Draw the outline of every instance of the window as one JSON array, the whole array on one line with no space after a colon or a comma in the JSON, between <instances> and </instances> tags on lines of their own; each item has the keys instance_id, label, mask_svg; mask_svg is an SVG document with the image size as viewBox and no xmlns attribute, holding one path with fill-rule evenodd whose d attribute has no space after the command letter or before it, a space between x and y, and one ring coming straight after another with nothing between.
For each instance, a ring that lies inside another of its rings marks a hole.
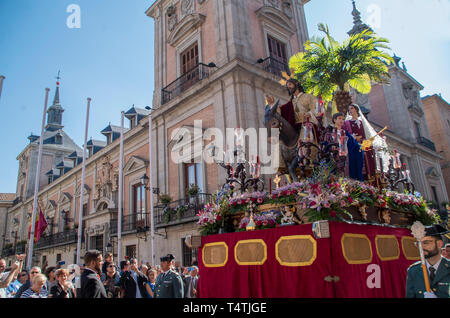
<instances>
[{"instance_id":1,"label":"window","mask_svg":"<svg viewBox=\"0 0 450 318\"><path fill-rule=\"evenodd\" d=\"M103 235L99 235L91 237L91 241L90 248L91 249L97 250L103 253Z\"/></svg>"},{"instance_id":2,"label":"window","mask_svg":"<svg viewBox=\"0 0 450 318\"><path fill-rule=\"evenodd\" d=\"M45 255L43 255L42 258L42 264L41 262L42 267L44 267L47 260L47 256Z\"/></svg>"},{"instance_id":3,"label":"window","mask_svg":"<svg viewBox=\"0 0 450 318\"><path fill-rule=\"evenodd\" d=\"M184 238L180 241L182 241L182 255L183 255L182 259L182 263L185 267L194 265L198 266L198 248L190 248L185 244L185 240Z\"/></svg>"},{"instance_id":4,"label":"window","mask_svg":"<svg viewBox=\"0 0 450 318\"><path fill-rule=\"evenodd\" d=\"M270 62L267 67L269 68L266 70L276 75L281 75L281 72L284 71L289 72L288 61L287 54L286 45L270 36L268 36L268 46L269 50Z\"/></svg>"},{"instance_id":5,"label":"window","mask_svg":"<svg viewBox=\"0 0 450 318\"><path fill-rule=\"evenodd\" d=\"M57 254L56 257L56 263L60 262L62 258L61 259L61 254Z\"/></svg>"},{"instance_id":6,"label":"window","mask_svg":"<svg viewBox=\"0 0 450 318\"><path fill-rule=\"evenodd\" d=\"M55 137L55 143L58 144L62 144L62 135L58 133Z\"/></svg>"},{"instance_id":7,"label":"window","mask_svg":"<svg viewBox=\"0 0 450 318\"><path fill-rule=\"evenodd\" d=\"M136 258L136 245L129 245L131 246L126 246L126 253L125 257L126 256L129 258Z\"/></svg>"},{"instance_id":8,"label":"window","mask_svg":"<svg viewBox=\"0 0 450 318\"><path fill-rule=\"evenodd\" d=\"M200 190L199 191L200 193L204 193L203 176L202 169L202 165L199 163L188 163L190 164L185 164L185 182L186 188L187 190L190 186L190 185L194 184L198 186Z\"/></svg>"},{"instance_id":9,"label":"window","mask_svg":"<svg viewBox=\"0 0 450 318\"><path fill-rule=\"evenodd\" d=\"M270 56L271 57L277 60L286 64L288 63L287 59L286 48L285 44L277 40L270 36L268 36L268 44Z\"/></svg>"},{"instance_id":10,"label":"window","mask_svg":"<svg viewBox=\"0 0 450 318\"><path fill-rule=\"evenodd\" d=\"M52 183L53 181L53 176L48 176L48 184Z\"/></svg>"},{"instance_id":11,"label":"window","mask_svg":"<svg viewBox=\"0 0 450 318\"><path fill-rule=\"evenodd\" d=\"M416 121L414 121L414 123L416 131L417 137L420 138L421 136L421 134L420 123Z\"/></svg>"},{"instance_id":12,"label":"window","mask_svg":"<svg viewBox=\"0 0 450 318\"><path fill-rule=\"evenodd\" d=\"M195 43L187 49L181 53L180 58L181 62L180 64L182 77L181 82L181 90L183 91L187 89L197 82L199 81L199 74L198 70L199 58L198 43Z\"/></svg>"},{"instance_id":13,"label":"window","mask_svg":"<svg viewBox=\"0 0 450 318\"><path fill-rule=\"evenodd\" d=\"M86 203L84 204L83 205L83 216L87 216L88 214L88 204Z\"/></svg>"},{"instance_id":14,"label":"window","mask_svg":"<svg viewBox=\"0 0 450 318\"><path fill-rule=\"evenodd\" d=\"M133 212L131 216L132 218L132 222L137 225L141 226L145 226L145 195L146 191L145 186L140 183L133 185Z\"/></svg>"},{"instance_id":15,"label":"window","mask_svg":"<svg viewBox=\"0 0 450 318\"><path fill-rule=\"evenodd\" d=\"M436 204L438 207L439 201L437 193L437 190L435 186L431 186L431 188L433 196L433 200Z\"/></svg>"},{"instance_id":16,"label":"window","mask_svg":"<svg viewBox=\"0 0 450 318\"><path fill-rule=\"evenodd\" d=\"M199 62L198 51L198 45L199 44L195 43L187 49L181 53L181 74L186 74L197 66Z\"/></svg>"}]
</instances>

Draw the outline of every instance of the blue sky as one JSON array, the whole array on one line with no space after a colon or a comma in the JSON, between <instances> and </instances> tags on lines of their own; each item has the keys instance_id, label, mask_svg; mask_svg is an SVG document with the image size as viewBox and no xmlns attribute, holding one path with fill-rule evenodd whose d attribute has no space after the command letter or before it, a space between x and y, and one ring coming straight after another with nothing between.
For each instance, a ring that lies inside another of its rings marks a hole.
<instances>
[{"instance_id":1,"label":"blue sky","mask_svg":"<svg viewBox=\"0 0 450 318\"><path fill-rule=\"evenodd\" d=\"M104 140L100 132L109 122L118 125L120 121L120 111L129 109L133 104L139 107L151 105L153 93L154 34L153 21L144 14L153 1L146 0L0 0L0 75L6 76L1 97L0 137L0 192L15 192L18 164L16 157L26 147L30 133L39 135L41 122L45 88L50 87L50 103L53 98L57 72L61 69L61 102L65 110L63 121L65 131L81 146L84 138L84 126L87 97L92 97L89 132L89 137ZM357 5L364 21L371 21L377 33L389 39L394 52L403 59L411 75L425 87L422 96L441 92L443 98L450 102L450 0L358 0ZM311 0L305 7L309 35L319 35L316 25L320 22L328 24L334 37L342 41L353 25L351 0ZM70 14L66 11L70 4L77 4L81 10L81 29L68 29L66 22Z\"/></svg>"}]
</instances>

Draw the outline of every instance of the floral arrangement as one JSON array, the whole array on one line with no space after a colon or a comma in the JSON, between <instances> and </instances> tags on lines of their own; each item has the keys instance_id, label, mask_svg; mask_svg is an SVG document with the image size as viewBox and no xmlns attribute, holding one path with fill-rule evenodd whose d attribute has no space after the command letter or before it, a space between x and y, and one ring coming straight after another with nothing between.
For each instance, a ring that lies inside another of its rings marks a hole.
<instances>
[{"instance_id":1,"label":"floral arrangement","mask_svg":"<svg viewBox=\"0 0 450 318\"><path fill-rule=\"evenodd\" d=\"M439 216L436 210L430 208L419 193L411 194L380 190L366 183L346 178L323 178L319 177L287 185L274 190L272 194L260 192L237 194L229 191L216 193L213 203L207 205L198 213L201 231L205 235L217 233L226 226L226 219L231 216L248 211L251 203L256 212L258 205L269 204L278 205L295 204L297 208L303 211L309 222L324 220L347 221L352 219L352 214L348 211L352 207L361 208L365 211L367 207L375 206L414 214L416 220L420 221L425 225L430 225L439 222ZM269 212L254 213L254 220L258 229L274 227L281 223L281 211L273 210ZM241 231L245 229L249 221L249 217L245 217L240 220L240 224L234 230Z\"/></svg>"},{"instance_id":2,"label":"floral arrangement","mask_svg":"<svg viewBox=\"0 0 450 318\"><path fill-rule=\"evenodd\" d=\"M281 213L278 211L273 210L273 211L254 214L254 220L256 227L257 230L265 229L270 228L275 228L280 222L281 217ZM244 217L241 221L239 225L238 231L245 231L246 228L250 220L250 218L248 217Z\"/></svg>"},{"instance_id":3,"label":"floral arrangement","mask_svg":"<svg viewBox=\"0 0 450 318\"><path fill-rule=\"evenodd\" d=\"M248 192L243 194L234 196L229 199L229 204L235 208L237 207L238 208L251 202L254 203L258 204L262 204L266 199L268 197L268 193L258 192L248 193Z\"/></svg>"}]
</instances>

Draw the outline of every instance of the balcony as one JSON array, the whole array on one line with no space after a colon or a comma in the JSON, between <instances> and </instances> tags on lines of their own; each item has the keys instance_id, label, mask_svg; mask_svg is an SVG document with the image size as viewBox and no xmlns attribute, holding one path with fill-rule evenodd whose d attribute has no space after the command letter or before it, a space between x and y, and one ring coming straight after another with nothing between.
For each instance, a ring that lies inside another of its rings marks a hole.
<instances>
[{"instance_id":1,"label":"balcony","mask_svg":"<svg viewBox=\"0 0 450 318\"><path fill-rule=\"evenodd\" d=\"M267 57L266 59L262 59L258 60L258 62L266 72L268 72L280 77L283 71L287 72L289 74L290 72L288 64L287 64L276 59L272 57Z\"/></svg>"},{"instance_id":2,"label":"balcony","mask_svg":"<svg viewBox=\"0 0 450 318\"><path fill-rule=\"evenodd\" d=\"M418 143L428 148L433 151L436 151L436 148L434 143L428 139L424 137L418 137L417 140Z\"/></svg>"},{"instance_id":3,"label":"balcony","mask_svg":"<svg viewBox=\"0 0 450 318\"><path fill-rule=\"evenodd\" d=\"M210 76L211 72L211 69L216 66L212 64L206 65L200 62L196 67L181 76L169 85L162 89L162 93L161 106L167 103L173 99L178 96L198 82Z\"/></svg>"},{"instance_id":4,"label":"balcony","mask_svg":"<svg viewBox=\"0 0 450 318\"><path fill-rule=\"evenodd\" d=\"M77 231L77 229L73 229L67 231L41 237L39 241L35 244L35 250L39 250L41 249L59 246L72 244L77 242L78 238Z\"/></svg>"},{"instance_id":5,"label":"balcony","mask_svg":"<svg viewBox=\"0 0 450 318\"><path fill-rule=\"evenodd\" d=\"M122 219L122 233L128 234L130 233L145 232L150 230L150 213L138 213L133 215L124 216ZM110 224L110 235L117 235L118 219L111 219Z\"/></svg>"},{"instance_id":6,"label":"balcony","mask_svg":"<svg viewBox=\"0 0 450 318\"><path fill-rule=\"evenodd\" d=\"M197 221L198 210L202 209L204 205L210 203L212 198L211 194L206 194L202 193L192 197L172 202L167 205L159 205L154 207L155 228L165 227L190 222Z\"/></svg>"}]
</instances>

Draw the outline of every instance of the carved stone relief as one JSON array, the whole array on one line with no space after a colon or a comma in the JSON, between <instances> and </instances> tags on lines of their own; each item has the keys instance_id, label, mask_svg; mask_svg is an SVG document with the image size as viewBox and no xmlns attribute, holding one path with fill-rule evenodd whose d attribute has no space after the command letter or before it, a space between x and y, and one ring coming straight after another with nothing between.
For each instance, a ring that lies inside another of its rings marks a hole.
<instances>
[{"instance_id":1,"label":"carved stone relief","mask_svg":"<svg viewBox=\"0 0 450 318\"><path fill-rule=\"evenodd\" d=\"M176 12L176 7L177 6L173 5L168 8L166 13L168 18L168 30L171 31L173 30L178 22L178 16Z\"/></svg>"},{"instance_id":2,"label":"carved stone relief","mask_svg":"<svg viewBox=\"0 0 450 318\"><path fill-rule=\"evenodd\" d=\"M291 0L283 0L282 5L282 9L283 13L284 13L291 19L293 15L292 6Z\"/></svg>"},{"instance_id":3,"label":"carved stone relief","mask_svg":"<svg viewBox=\"0 0 450 318\"><path fill-rule=\"evenodd\" d=\"M279 10L280 2L279 0L265 0L265 5L270 6L276 8L278 8Z\"/></svg>"},{"instance_id":4,"label":"carved stone relief","mask_svg":"<svg viewBox=\"0 0 450 318\"><path fill-rule=\"evenodd\" d=\"M192 14L194 11L194 0L182 0L181 3L180 12L181 10L181 19L182 19L187 15Z\"/></svg>"}]
</instances>

